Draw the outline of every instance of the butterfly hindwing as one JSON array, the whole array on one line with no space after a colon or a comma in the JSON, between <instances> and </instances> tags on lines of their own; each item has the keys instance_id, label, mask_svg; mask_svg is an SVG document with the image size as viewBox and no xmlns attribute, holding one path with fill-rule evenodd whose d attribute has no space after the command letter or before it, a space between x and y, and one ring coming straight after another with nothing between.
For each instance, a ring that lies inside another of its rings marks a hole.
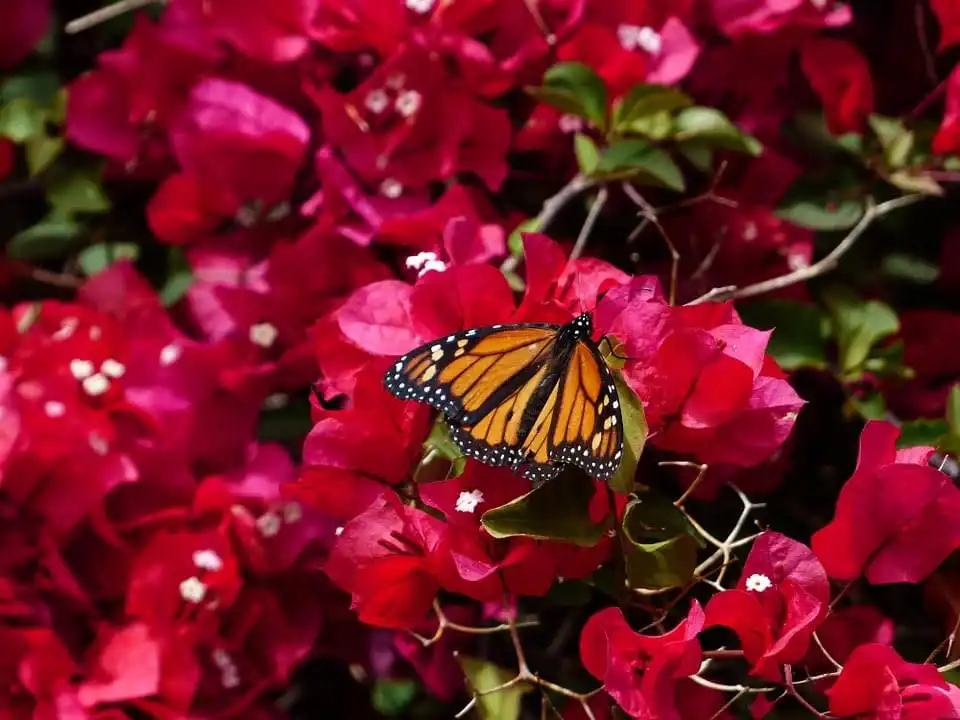
<instances>
[{"instance_id":1,"label":"butterfly hindwing","mask_svg":"<svg viewBox=\"0 0 960 720\"><path fill-rule=\"evenodd\" d=\"M389 391L402 399L424 402L442 411L453 424L471 425L481 421L490 410L507 398L543 365L547 362L559 326L542 323L504 325L497 325L460 332L420 346L398 360L386 373L383 382Z\"/></svg>"}]
</instances>

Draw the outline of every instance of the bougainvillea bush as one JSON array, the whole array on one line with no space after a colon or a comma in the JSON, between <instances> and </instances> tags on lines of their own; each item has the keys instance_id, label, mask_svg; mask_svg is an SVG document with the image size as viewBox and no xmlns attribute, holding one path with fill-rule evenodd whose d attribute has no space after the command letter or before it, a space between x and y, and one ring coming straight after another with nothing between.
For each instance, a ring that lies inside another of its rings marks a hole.
<instances>
[{"instance_id":1,"label":"bougainvillea bush","mask_svg":"<svg viewBox=\"0 0 960 720\"><path fill-rule=\"evenodd\" d=\"M125 0L115 3L0 0L0 215L5 241L0 276L0 718L4 720L411 718L711 720L741 718L960 719L960 344L960 0ZM562 322L591 311L597 345L614 371L624 428L623 463L606 483L570 467L537 487L514 472L463 458L442 416L384 390L383 373L411 348L464 329L516 322Z\"/></svg>"}]
</instances>

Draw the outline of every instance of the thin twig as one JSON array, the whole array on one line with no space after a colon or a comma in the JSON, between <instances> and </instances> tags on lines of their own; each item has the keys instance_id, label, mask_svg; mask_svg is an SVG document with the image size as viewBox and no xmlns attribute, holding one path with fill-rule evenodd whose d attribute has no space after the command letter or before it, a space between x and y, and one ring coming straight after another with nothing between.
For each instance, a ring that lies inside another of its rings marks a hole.
<instances>
[{"instance_id":1,"label":"thin twig","mask_svg":"<svg viewBox=\"0 0 960 720\"><path fill-rule=\"evenodd\" d=\"M82 278L75 276L51 271L41 268L30 266L24 269L23 274L37 282L65 289L76 290L83 286L84 282Z\"/></svg>"},{"instance_id":2,"label":"thin twig","mask_svg":"<svg viewBox=\"0 0 960 720\"><path fill-rule=\"evenodd\" d=\"M492 626L479 627L462 625L450 620L443 611L439 601L435 599L433 603L433 608L437 617L438 625L437 629L432 636L428 638L411 631L410 632L424 647L428 647L439 641L447 629L465 634L478 635L487 635L510 631L514 628L539 626L538 620L509 623Z\"/></svg>"},{"instance_id":3,"label":"thin twig","mask_svg":"<svg viewBox=\"0 0 960 720\"><path fill-rule=\"evenodd\" d=\"M826 648L819 637L818 633L814 631L812 638L817 646L823 654L826 659L838 670L842 670L842 664L838 662Z\"/></svg>"},{"instance_id":4,"label":"thin twig","mask_svg":"<svg viewBox=\"0 0 960 720\"><path fill-rule=\"evenodd\" d=\"M945 656L949 659L952 652L953 646L960 631L960 612L958 612L957 618L951 633L939 643L923 662L928 663L932 662L938 653L946 646Z\"/></svg>"},{"instance_id":5,"label":"thin twig","mask_svg":"<svg viewBox=\"0 0 960 720\"><path fill-rule=\"evenodd\" d=\"M918 0L915 0L914 9L914 19L917 36L925 66L925 70L930 81L935 84L938 82L935 59L930 49L926 31L926 18L923 3Z\"/></svg>"},{"instance_id":6,"label":"thin twig","mask_svg":"<svg viewBox=\"0 0 960 720\"><path fill-rule=\"evenodd\" d=\"M601 187L589 211L586 219L580 231L574 247L571 252L569 259L574 260L578 258L582 254L589 236L600 214L608 199L608 192L606 187Z\"/></svg>"},{"instance_id":7,"label":"thin twig","mask_svg":"<svg viewBox=\"0 0 960 720\"><path fill-rule=\"evenodd\" d=\"M682 507L687 499L691 496L705 477L706 472L708 468L708 464L698 464L685 461L664 461L657 464L660 466L677 466L688 467L697 469L698 473L691 484L674 503L677 508Z\"/></svg>"},{"instance_id":8,"label":"thin twig","mask_svg":"<svg viewBox=\"0 0 960 720\"><path fill-rule=\"evenodd\" d=\"M892 211L914 203L927 196L919 194L911 194L875 205L872 199L868 199L863 216L838 245L822 259L812 265L798 269L788 274L739 288L732 286L725 288L716 288L686 304L695 305L710 300L742 299L782 289L824 274L834 269L840 260L852 247L867 228L878 218Z\"/></svg>"},{"instance_id":9,"label":"thin twig","mask_svg":"<svg viewBox=\"0 0 960 720\"><path fill-rule=\"evenodd\" d=\"M796 688L796 683L794 683L792 673L792 666L786 663L783 667L785 682L788 694L794 698L799 704L812 713L815 718L822 718L829 717L829 715L818 710L808 701L800 695Z\"/></svg>"},{"instance_id":10,"label":"thin twig","mask_svg":"<svg viewBox=\"0 0 960 720\"><path fill-rule=\"evenodd\" d=\"M676 290L678 282L679 265L681 258L679 253L659 219L657 210L628 182L624 180L622 187L624 192L640 209L640 214L646 222L654 225L665 242L671 257L670 285L668 299L670 305L675 304ZM646 223L641 223L636 232L641 232Z\"/></svg>"},{"instance_id":11,"label":"thin twig","mask_svg":"<svg viewBox=\"0 0 960 720\"><path fill-rule=\"evenodd\" d=\"M123 14L155 4L165 3L165 0L117 0L116 2L68 22L64 29L67 34L76 34L118 17Z\"/></svg>"}]
</instances>

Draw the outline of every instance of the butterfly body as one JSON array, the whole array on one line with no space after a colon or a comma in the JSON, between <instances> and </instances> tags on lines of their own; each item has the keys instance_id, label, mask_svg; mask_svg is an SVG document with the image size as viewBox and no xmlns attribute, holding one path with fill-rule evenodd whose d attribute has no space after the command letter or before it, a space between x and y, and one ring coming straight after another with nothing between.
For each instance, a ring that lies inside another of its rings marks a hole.
<instances>
[{"instance_id":1,"label":"butterfly body","mask_svg":"<svg viewBox=\"0 0 960 720\"><path fill-rule=\"evenodd\" d=\"M398 360L384 376L385 387L399 398L425 402L445 413L453 439L464 454L495 466L508 466L534 481L543 481L555 475L563 464L575 464L602 480L614 474L622 455L622 430L619 401L613 379L592 339L591 315L583 313L566 325L535 323L491 326L464 331L419 347Z\"/></svg>"}]
</instances>

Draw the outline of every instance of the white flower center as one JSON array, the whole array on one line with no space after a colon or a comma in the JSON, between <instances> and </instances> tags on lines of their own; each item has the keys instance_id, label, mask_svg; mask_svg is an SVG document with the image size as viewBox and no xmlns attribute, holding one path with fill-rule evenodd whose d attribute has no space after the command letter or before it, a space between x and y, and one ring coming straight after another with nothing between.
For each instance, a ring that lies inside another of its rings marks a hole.
<instances>
[{"instance_id":1,"label":"white flower center","mask_svg":"<svg viewBox=\"0 0 960 720\"><path fill-rule=\"evenodd\" d=\"M94 367L92 362L80 359L72 359L69 366L70 371L74 378L78 380L83 380L94 374Z\"/></svg>"},{"instance_id":2,"label":"white flower center","mask_svg":"<svg viewBox=\"0 0 960 720\"><path fill-rule=\"evenodd\" d=\"M100 371L106 375L113 378L121 378L125 373L126 369L124 365L118 361L112 358L110 359L106 359L101 365Z\"/></svg>"},{"instance_id":3,"label":"white flower center","mask_svg":"<svg viewBox=\"0 0 960 720\"><path fill-rule=\"evenodd\" d=\"M249 330L249 337L250 341L259 346L265 348L270 348L278 337L278 329L272 324L267 322L263 322L251 326Z\"/></svg>"},{"instance_id":4,"label":"white flower center","mask_svg":"<svg viewBox=\"0 0 960 720\"><path fill-rule=\"evenodd\" d=\"M176 344L168 344L160 351L159 361L162 366L168 366L174 363L181 356L181 350Z\"/></svg>"},{"instance_id":5,"label":"white flower center","mask_svg":"<svg viewBox=\"0 0 960 720\"><path fill-rule=\"evenodd\" d=\"M382 195L390 199L395 199L400 197L403 192L403 186L396 180L392 178L383 179L379 189Z\"/></svg>"},{"instance_id":6,"label":"white flower center","mask_svg":"<svg viewBox=\"0 0 960 720\"><path fill-rule=\"evenodd\" d=\"M747 578L745 585L747 591L758 592L762 593L763 592L771 587L773 583L766 575L760 574L753 574Z\"/></svg>"},{"instance_id":7,"label":"white flower center","mask_svg":"<svg viewBox=\"0 0 960 720\"><path fill-rule=\"evenodd\" d=\"M476 489L468 492L466 491L461 492L457 499L455 509L459 512L474 513L479 504L484 503L484 496L482 491Z\"/></svg>"},{"instance_id":8,"label":"white flower center","mask_svg":"<svg viewBox=\"0 0 960 720\"><path fill-rule=\"evenodd\" d=\"M396 100L395 105L396 110L404 117L409 118L418 111L422 103L422 96L417 90L408 90L399 94Z\"/></svg>"},{"instance_id":9,"label":"white flower center","mask_svg":"<svg viewBox=\"0 0 960 720\"><path fill-rule=\"evenodd\" d=\"M642 27L637 34L637 43L640 48L652 55L656 55L660 53L662 49L662 37L652 27Z\"/></svg>"},{"instance_id":10,"label":"white flower center","mask_svg":"<svg viewBox=\"0 0 960 720\"><path fill-rule=\"evenodd\" d=\"M434 4L435 0L406 0L406 4L407 8L417 13L424 14L430 11Z\"/></svg>"},{"instance_id":11,"label":"white flower center","mask_svg":"<svg viewBox=\"0 0 960 720\"><path fill-rule=\"evenodd\" d=\"M96 373L84 379L82 385L85 392L92 397L101 395L109 390L110 382L107 377L100 373Z\"/></svg>"},{"instance_id":12,"label":"white flower center","mask_svg":"<svg viewBox=\"0 0 960 720\"><path fill-rule=\"evenodd\" d=\"M216 551L209 549L195 551L192 556L193 561L196 567L213 572L217 572L223 568L223 561Z\"/></svg>"},{"instance_id":13,"label":"white flower center","mask_svg":"<svg viewBox=\"0 0 960 720\"><path fill-rule=\"evenodd\" d=\"M66 407L62 402L50 400L46 402L43 407L44 412L48 417L53 418L62 417L66 411Z\"/></svg>"},{"instance_id":14,"label":"white flower center","mask_svg":"<svg viewBox=\"0 0 960 720\"><path fill-rule=\"evenodd\" d=\"M344 526L340 526L335 529L335 535L339 537L343 533L344 529Z\"/></svg>"},{"instance_id":15,"label":"white flower center","mask_svg":"<svg viewBox=\"0 0 960 720\"><path fill-rule=\"evenodd\" d=\"M277 535L281 528L282 522L280 517L273 513L265 513L258 518L256 522L256 526L260 533L265 537L273 537Z\"/></svg>"},{"instance_id":16,"label":"white flower center","mask_svg":"<svg viewBox=\"0 0 960 720\"><path fill-rule=\"evenodd\" d=\"M67 339L72 336L80 321L76 318L67 318L62 321L61 326L52 336L53 339L59 341Z\"/></svg>"},{"instance_id":17,"label":"white flower center","mask_svg":"<svg viewBox=\"0 0 960 720\"><path fill-rule=\"evenodd\" d=\"M182 581L179 585L180 596L185 600L192 603L198 603L202 602L206 595L207 587L199 578L192 576Z\"/></svg>"},{"instance_id":18,"label":"white flower center","mask_svg":"<svg viewBox=\"0 0 960 720\"><path fill-rule=\"evenodd\" d=\"M389 98L386 92L382 89L374 89L367 94L364 103L366 108L376 115L384 111L389 103Z\"/></svg>"},{"instance_id":19,"label":"white flower center","mask_svg":"<svg viewBox=\"0 0 960 720\"><path fill-rule=\"evenodd\" d=\"M109 451L109 446L106 440L96 433L91 433L88 437L88 443L91 449L97 454L104 457Z\"/></svg>"}]
</instances>

